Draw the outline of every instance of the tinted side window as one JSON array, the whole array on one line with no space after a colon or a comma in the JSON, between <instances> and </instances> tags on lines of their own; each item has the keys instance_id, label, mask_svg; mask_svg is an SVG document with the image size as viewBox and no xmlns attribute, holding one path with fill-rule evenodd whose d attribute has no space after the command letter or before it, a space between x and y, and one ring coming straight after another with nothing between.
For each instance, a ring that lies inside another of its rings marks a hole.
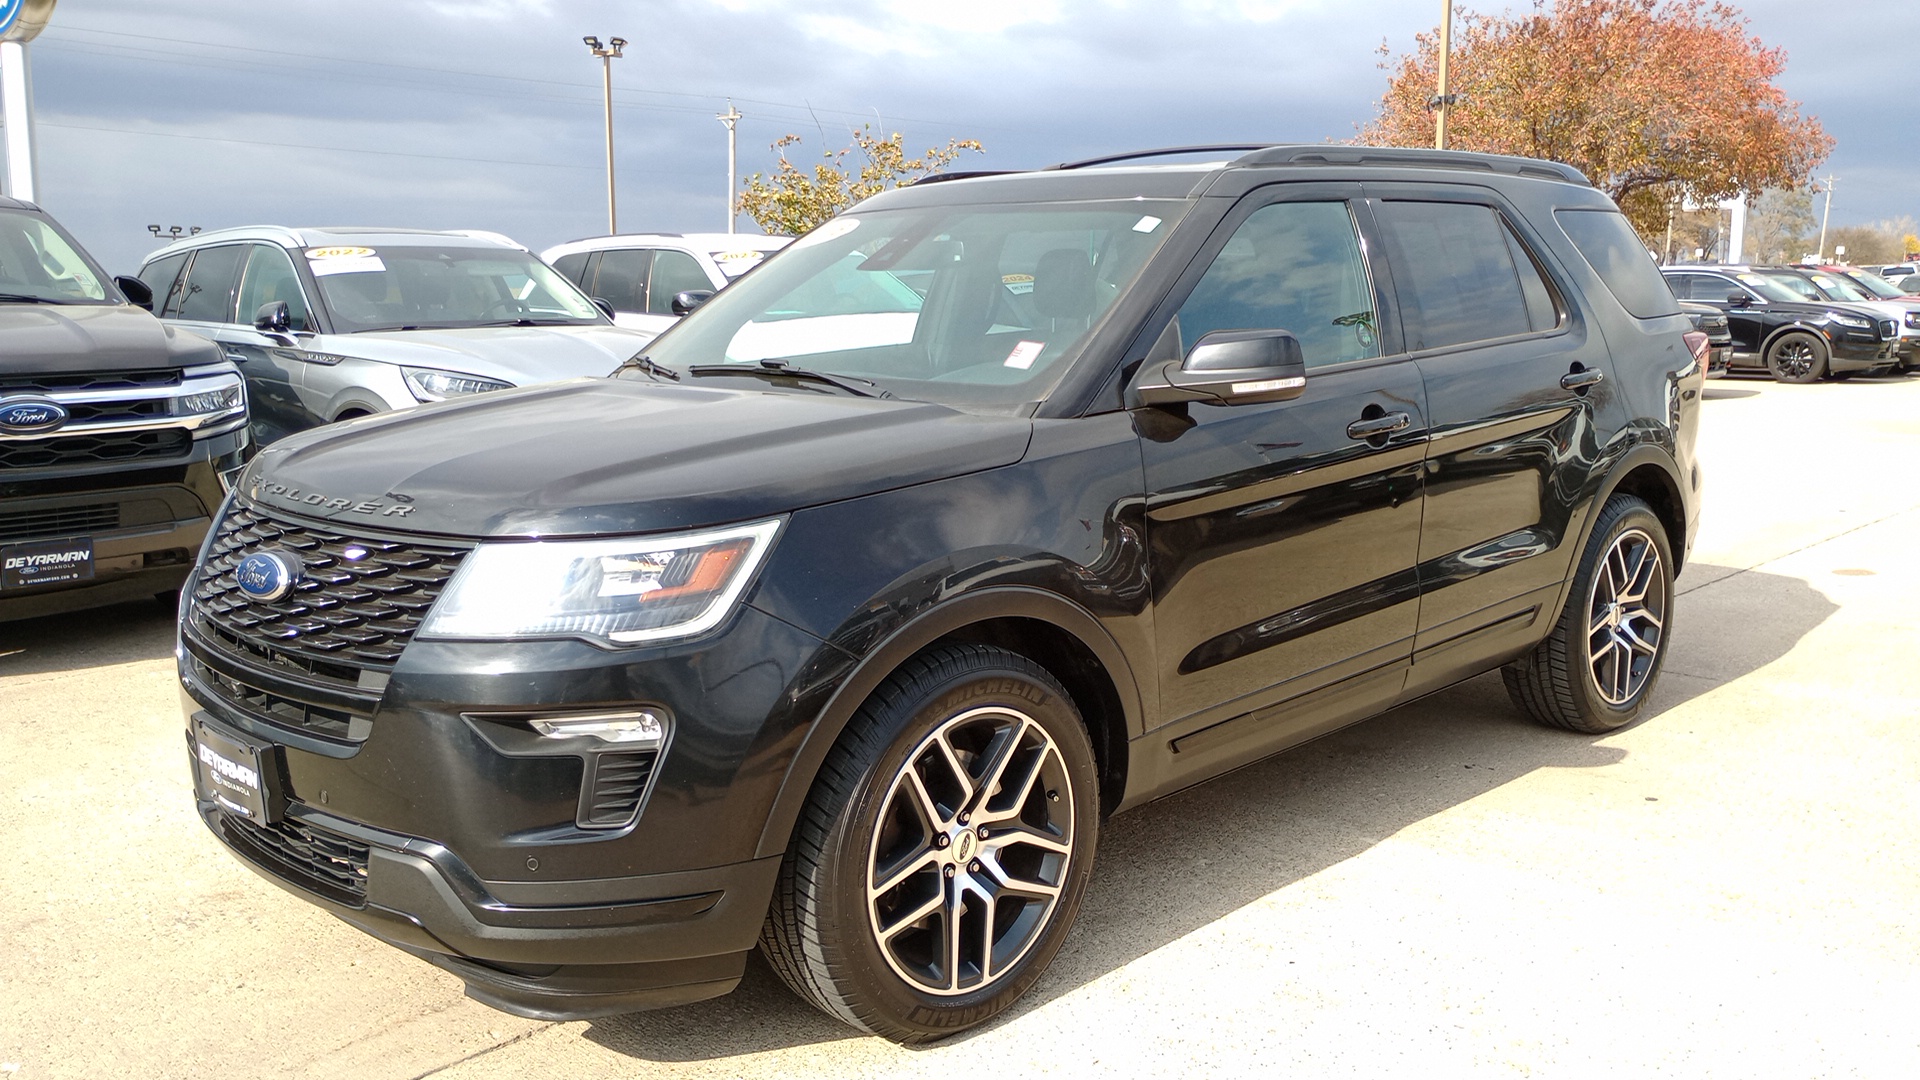
<instances>
[{"instance_id":1,"label":"tinted side window","mask_svg":"<svg viewBox=\"0 0 1920 1080\"><path fill-rule=\"evenodd\" d=\"M247 249L243 244L199 249L187 271L177 317L187 320L211 322L233 322L234 295L240 267Z\"/></svg>"},{"instance_id":2,"label":"tinted side window","mask_svg":"<svg viewBox=\"0 0 1920 1080\"><path fill-rule=\"evenodd\" d=\"M253 245L242 279L235 321L251 324L259 308L271 302L284 301L289 307L292 330L309 330L308 306L291 260L284 249L268 245Z\"/></svg>"},{"instance_id":3,"label":"tinted side window","mask_svg":"<svg viewBox=\"0 0 1920 1080\"><path fill-rule=\"evenodd\" d=\"M617 311L638 313L647 311L646 286L648 270L653 254L651 249L608 250L602 253L591 294L605 300Z\"/></svg>"},{"instance_id":4,"label":"tinted side window","mask_svg":"<svg viewBox=\"0 0 1920 1080\"><path fill-rule=\"evenodd\" d=\"M1596 210L1556 210L1555 216L1562 229L1625 309L1638 318L1651 318L1676 314L1678 310L1673 292L1664 287L1650 254L1624 216L1616 211Z\"/></svg>"},{"instance_id":5,"label":"tinted side window","mask_svg":"<svg viewBox=\"0 0 1920 1080\"><path fill-rule=\"evenodd\" d=\"M1525 299L1531 330L1544 331L1557 326L1561 317L1561 308L1555 301L1553 292L1527 248L1509 226L1505 232L1510 253L1515 265Z\"/></svg>"},{"instance_id":6,"label":"tinted side window","mask_svg":"<svg viewBox=\"0 0 1920 1080\"><path fill-rule=\"evenodd\" d=\"M653 314L672 314L672 301L677 292L691 290L713 290L712 284L696 260L684 252L669 250L655 251L647 311Z\"/></svg>"},{"instance_id":7,"label":"tinted side window","mask_svg":"<svg viewBox=\"0 0 1920 1080\"><path fill-rule=\"evenodd\" d=\"M1429 349L1525 333L1534 328L1505 225L1492 208L1476 204L1391 201L1380 204L1376 215L1383 230L1410 349ZM1526 270L1538 282L1538 274L1528 260Z\"/></svg>"},{"instance_id":8,"label":"tinted side window","mask_svg":"<svg viewBox=\"0 0 1920 1080\"><path fill-rule=\"evenodd\" d=\"M556 270L584 291L588 288L585 279L586 268L591 252L580 252L561 256L552 263Z\"/></svg>"},{"instance_id":9,"label":"tinted side window","mask_svg":"<svg viewBox=\"0 0 1920 1080\"><path fill-rule=\"evenodd\" d=\"M142 268L139 277L152 291L154 298L153 311L163 316L176 315L179 299L180 272L186 262L189 253L182 252L153 261Z\"/></svg>"},{"instance_id":10,"label":"tinted side window","mask_svg":"<svg viewBox=\"0 0 1920 1080\"><path fill-rule=\"evenodd\" d=\"M1250 215L1219 253L1178 313L1182 350L1191 349L1207 332L1235 329L1284 329L1299 338L1308 367L1380 355L1373 296L1349 207L1343 202L1297 202L1268 205Z\"/></svg>"}]
</instances>

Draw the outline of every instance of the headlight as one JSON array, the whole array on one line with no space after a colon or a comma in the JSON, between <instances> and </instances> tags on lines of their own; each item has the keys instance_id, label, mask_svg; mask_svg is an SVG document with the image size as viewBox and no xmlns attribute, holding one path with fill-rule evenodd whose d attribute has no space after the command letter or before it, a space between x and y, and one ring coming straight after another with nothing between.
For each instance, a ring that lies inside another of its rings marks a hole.
<instances>
[{"instance_id":1,"label":"headlight","mask_svg":"<svg viewBox=\"0 0 1920 1080\"><path fill-rule=\"evenodd\" d=\"M1854 329L1869 330L1873 328L1872 320L1862 317L1837 312L1833 312L1828 315L1831 322Z\"/></svg>"},{"instance_id":2,"label":"headlight","mask_svg":"<svg viewBox=\"0 0 1920 1080\"><path fill-rule=\"evenodd\" d=\"M1904 319L1905 325L1909 328L1920 329L1920 312L1910 312L1905 315Z\"/></svg>"},{"instance_id":3,"label":"headlight","mask_svg":"<svg viewBox=\"0 0 1920 1080\"><path fill-rule=\"evenodd\" d=\"M424 402L442 400L447 398L507 388L513 384L497 380L430 369L404 368L404 377L409 387L418 399Z\"/></svg>"},{"instance_id":4,"label":"headlight","mask_svg":"<svg viewBox=\"0 0 1920 1080\"><path fill-rule=\"evenodd\" d=\"M183 395L174 399L173 411L176 416L195 416L226 413L239 410L245 402L241 384L237 380L226 385Z\"/></svg>"},{"instance_id":5,"label":"headlight","mask_svg":"<svg viewBox=\"0 0 1920 1080\"><path fill-rule=\"evenodd\" d=\"M672 536L600 540L481 544L467 557L419 630L422 637L481 638L583 636L618 645L692 636L712 628L726 616L763 559L781 522L775 521Z\"/></svg>"}]
</instances>

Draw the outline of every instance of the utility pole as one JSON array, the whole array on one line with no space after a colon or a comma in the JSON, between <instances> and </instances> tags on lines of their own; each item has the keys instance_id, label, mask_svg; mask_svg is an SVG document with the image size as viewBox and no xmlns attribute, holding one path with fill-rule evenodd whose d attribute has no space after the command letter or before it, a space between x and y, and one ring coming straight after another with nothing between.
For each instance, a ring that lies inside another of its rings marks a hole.
<instances>
[{"instance_id":1,"label":"utility pole","mask_svg":"<svg viewBox=\"0 0 1920 1080\"><path fill-rule=\"evenodd\" d=\"M729 98L727 112L715 117L726 126L728 136L727 232L733 235L736 231L737 205L736 196L736 123L742 117Z\"/></svg>"},{"instance_id":2,"label":"utility pole","mask_svg":"<svg viewBox=\"0 0 1920 1080\"><path fill-rule=\"evenodd\" d=\"M1456 100L1449 87L1449 70L1452 6L1452 0L1443 0L1443 10L1438 67L1438 92L1429 103L1435 112L1435 148L1442 150L1446 149L1448 109Z\"/></svg>"},{"instance_id":3,"label":"utility pole","mask_svg":"<svg viewBox=\"0 0 1920 1080\"><path fill-rule=\"evenodd\" d=\"M612 37L604 48L597 36L587 36L582 39L593 55L603 59L603 90L605 106L605 137L606 141L608 228L609 234L618 234L615 196L613 126L610 67L612 58L622 58L622 51L627 41L618 37Z\"/></svg>"},{"instance_id":4,"label":"utility pole","mask_svg":"<svg viewBox=\"0 0 1920 1080\"><path fill-rule=\"evenodd\" d=\"M1825 263L1826 242L1835 177L1830 174L1826 179L1825 194L1826 195L1818 250L1819 261Z\"/></svg>"}]
</instances>

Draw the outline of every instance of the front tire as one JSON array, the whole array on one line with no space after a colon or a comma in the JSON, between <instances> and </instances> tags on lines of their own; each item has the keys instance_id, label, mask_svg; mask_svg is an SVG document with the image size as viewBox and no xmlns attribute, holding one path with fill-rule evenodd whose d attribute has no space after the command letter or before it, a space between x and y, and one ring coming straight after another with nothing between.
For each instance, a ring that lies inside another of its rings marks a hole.
<instances>
[{"instance_id":1,"label":"front tire","mask_svg":"<svg viewBox=\"0 0 1920 1080\"><path fill-rule=\"evenodd\" d=\"M941 647L909 661L865 703L824 763L782 866L761 944L774 970L801 996L858 1028L907 1044L926 1043L986 1022L1016 1001L1044 973L1074 919L1090 874L1098 832L1097 770L1086 730L1070 696L1048 672L1025 657L995 647L970 644Z\"/></svg>"},{"instance_id":2,"label":"front tire","mask_svg":"<svg viewBox=\"0 0 1920 1080\"><path fill-rule=\"evenodd\" d=\"M1503 680L1514 703L1531 718L1544 725L1589 734L1610 732L1636 720L1655 688L1671 632L1674 572L1670 543L1658 515L1640 498L1622 493L1607 501L1583 556L1568 600L1551 633L1531 651L1503 668Z\"/></svg>"},{"instance_id":3,"label":"front tire","mask_svg":"<svg viewBox=\"0 0 1920 1080\"><path fill-rule=\"evenodd\" d=\"M1814 334L1797 331L1781 335L1768 346L1765 355L1765 363L1774 380L1787 383L1806 384L1820 381L1828 372L1829 351L1826 342Z\"/></svg>"}]
</instances>

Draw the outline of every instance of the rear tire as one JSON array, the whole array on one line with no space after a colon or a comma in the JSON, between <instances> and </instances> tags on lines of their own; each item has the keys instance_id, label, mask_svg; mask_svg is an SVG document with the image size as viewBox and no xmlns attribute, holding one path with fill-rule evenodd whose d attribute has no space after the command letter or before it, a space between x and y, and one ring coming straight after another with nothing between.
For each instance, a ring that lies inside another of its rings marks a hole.
<instances>
[{"instance_id":1,"label":"rear tire","mask_svg":"<svg viewBox=\"0 0 1920 1080\"><path fill-rule=\"evenodd\" d=\"M1671 547L1664 527L1647 503L1635 496L1620 494L1607 501L1581 559L1569 598L1551 633L1531 651L1503 668L1503 679L1512 700L1530 718L1543 725L1589 734L1611 732L1636 720L1655 689L1671 632L1674 578Z\"/></svg>"},{"instance_id":2,"label":"rear tire","mask_svg":"<svg viewBox=\"0 0 1920 1080\"><path fill-rule=\"evenodd\" d=\"M1802 384L1818 382L1827 374L1829 365L1829 351L1825 342L1813 334L1801 331L1794 331L1782 335L1769 344L1765 353L1765 364L1773 378L1779 382Z\"/></svg>"},{"instance_id":3,"label":"rear tire","mask_svg":"<svg viewBox=\"0 0 1920 1080\"><path fill-rule=\"evenodd\" d=\"M944 646L910 660L865 702L823 764L781 868L760 946L778 975L803 998L858 1028L908 1045L930 1042L985 1022L1012 1005L1047 969L1073 920L1090 876L1099 822L1097 770L1087 733L1069 695L1049 673L1029 659L989 645Z\"/></svg>"}]
</instances>

